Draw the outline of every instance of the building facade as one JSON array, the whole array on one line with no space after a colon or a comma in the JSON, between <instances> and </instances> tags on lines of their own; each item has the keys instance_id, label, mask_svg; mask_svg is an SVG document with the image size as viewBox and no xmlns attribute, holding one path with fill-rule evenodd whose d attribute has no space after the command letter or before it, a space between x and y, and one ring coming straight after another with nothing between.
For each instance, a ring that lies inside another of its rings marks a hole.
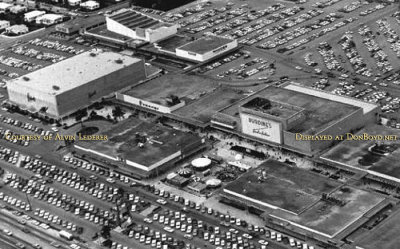
<instances>
[{"instance_id":1,"label":"building facade","mask_svg":"<svg viewBox=\"0 0 400 249\"><path fill-rule=\"evenodd\" d=\"M10 102L17 105L21 108L33 112L42 112L49 116L57 118L68 115L98 100L102 97L111 94L131 84L135 83L146 78L144 64L142 60L111 52L102 52L98 53L86 52L23 76L10 81L7 88Z\"/></svg>"}]
</instances>

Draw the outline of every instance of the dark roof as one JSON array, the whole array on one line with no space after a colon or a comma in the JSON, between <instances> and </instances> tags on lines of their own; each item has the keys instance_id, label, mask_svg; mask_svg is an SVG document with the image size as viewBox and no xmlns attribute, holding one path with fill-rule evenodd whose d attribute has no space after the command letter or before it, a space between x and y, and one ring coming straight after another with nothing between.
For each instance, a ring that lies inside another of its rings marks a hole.
<instances>
[{"instance_id":1,"label":"dark roof","mask_svg":"<svg viewBox=\"0 0 400 249\"><path fill-rule=\"evenodd\" d=\"M231 42L232 42L232 40L227 38L224 38L216 36L207 36L209 37L204 37L194 41L186 44L180 47L179 48L179 49L199 54L203 54L221 47Z\"/></svg>"},{"instance_id":2,"label":"dark roof","mask_svg":"<svg viewBox=\"0 0 400 249\"><path fill-rule=\"evenodd\" d=\"M156 25L161 23L160 21L135 11L128 10L118 14L109 17L113 20L131 29L142 28L148 28Z\"/></svg>"},{"instance_id":3,"label":"dark roof","mask_svg":"<svg viewBox=\"0 0 400 249\"><path fill-rule=\"evenodd\" d=\"M58 24L58 26L62 26L66 28L75 28L73 27L80 28L89 28L100 24L105 23L105 17L100 15L101 16L94 16L86 18L82 17L78 17L74 19L68 21L61 24Z\"/></svg>"}]
</instances>

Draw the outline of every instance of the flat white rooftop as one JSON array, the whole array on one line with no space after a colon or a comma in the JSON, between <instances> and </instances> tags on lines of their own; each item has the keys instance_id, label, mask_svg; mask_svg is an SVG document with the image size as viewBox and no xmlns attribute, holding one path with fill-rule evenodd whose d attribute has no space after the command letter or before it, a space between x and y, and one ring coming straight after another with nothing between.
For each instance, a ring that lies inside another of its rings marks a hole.
<instances>
[{"instance_id":1,"label":"flat white rooftop","mask_svg":"<svg viewBox=\"0 0 400 249\"><path fill-rule=\"evenodd\" d=\"M358 100L354 98L332 94L324 91L313 89L303 86L291 83L283 88L295 91L326 99L343 103L362 108L363 109L363 113L366 114L374 110L378 107L378 105L359 100Z\"/></svg>"},{"instance_id":2,"label":"flat white rooftop","mask_svg":"<svg viewBox=\"0 0 400 249\"><path fill-rule=\"evenodd\" d=\"M88 51L30 73L10 81L8 85L16 85L42 92L46 94L57 95L70 90L107 75L125 67L141 61L140 59L113 52L92 51Z\"/></svg>"}]
</instances>

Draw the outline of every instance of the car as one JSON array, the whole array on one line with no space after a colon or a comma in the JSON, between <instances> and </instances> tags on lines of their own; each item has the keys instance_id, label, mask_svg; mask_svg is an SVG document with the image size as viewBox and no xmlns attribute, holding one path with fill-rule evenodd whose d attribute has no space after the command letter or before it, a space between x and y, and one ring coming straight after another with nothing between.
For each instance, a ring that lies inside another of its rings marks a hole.
<instances>
[{"instance_id":1,"label":"car","mask_svg":"<svg viewBox=\"0 0 400 249\"><path fill-rule=\"evenodd\" d=\"M90 175L90 177L88 178L95 180L99 179L98 178L98 177L94 175Z\"/></svg>"},{"instance_id":2,"label":"car","mask_svg":"<svg viewBox=\"0 0 400 249\"><path fill-rule=\"evenodd\" d=\"M25 245L23 243L19 242L17 242L16 245L18 248L24 249L25 247Z\"/></svg>"},{"instance_id":3,"label":"car","mask_svg":"<svg viewBox=\"0 0 400 249\"><path fill-rule=\"evenodd\" d=\"M4 233L9 236L12 236L13 234L10 230L6 229L3 229L3 233Z\"/></svg>"},{"instance_id":4,"label":"car","mask_svg":"<svg viewBox=\"0 0 400 249\"><path fill-rule=\"evenodd\" d=\"M61 245L54 241L50 243L50 245L56 248L60 248L61 246Z\"/></svg>"},{"instance_id":5,"label":"car","mask_svg":"<svg viewBox=\"0 0 400 249\"><path fill-rule=\"evenodd\" d=\"M163 199L159 199L158 198L157 203L164 205L167 204L167 201Z\"/></svg>"},{"instance_id":6,"label":"car","mask_svg":"<svg viewBox=\"0 0 400 249\"><path fill-rule=\"evenodd\" d=\"M164 230L168 232L173 233L174 231L174 229L168 226L164 227Z\"/></svg>"},{"instance_id":7,"label":"car","mask_svg":"<svg viewBox=\"0 0 400 249\"><path fill-rule=\"evenodd\" d=\"M33 247L37 249L42 249L42 246L36 243L32 245L34 246Z\"/></svg>"},{"instance_id":8,"label":"car","mask_svg":"<svg viewBox=\"0 0 400 249\"><path fill-rule=\"evenodd\" d=\"M111 178L107 178L106 181L110 183L115 183L115 180Z\"/></svg>"},{"instance_id":9,"label":"car","mask_svg":"<svg viewBox=\"0 0 400 249\"><path fill-rule=\"evenodd\" d=\"M149 223L149 224L153 222L151 219L147 218L146 219L145 217L144 222Z\"/></svg>"}]
</instances>

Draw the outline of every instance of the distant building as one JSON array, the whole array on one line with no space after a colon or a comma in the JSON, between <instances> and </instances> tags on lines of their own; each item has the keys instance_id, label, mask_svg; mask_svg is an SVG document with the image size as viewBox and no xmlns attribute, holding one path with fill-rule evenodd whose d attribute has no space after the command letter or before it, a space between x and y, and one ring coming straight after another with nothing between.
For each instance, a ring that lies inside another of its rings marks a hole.
<instances>
[{"instance_id":1,"label":"distant building","mask_svg":"<svg viewBox=\"0 0 400 249\"><path fill-rule=\"evenodd\" d=\"M22 24L20 25L14 25L9 27L5 29L6 34L13 35L19 35L28 33L29 30L27 26Z\"/></svg>"},{"instance_id":2,"label":"distant building","mask_svg":"<svg viewBox=\"0 0 400 249\"><path fill-rule=\"evenodd\" d=\"M199 182L193 182L191 183L187 186L190 190L199 194L205 193L203 192L207 189L207 185L203 183Z\"/></svg>"},{"instance_id":3,"label":"distant building","mask_svg":"<svg viewBox=\"0 0 400 249\"><path fill-rule=\"evenodd\" d=\"M55 27L56 31L64 33L69 35L77 33L81 30L84 30L90 28L96 27L105 23L105 19L104 16L92 16L87 18L79 17L75 18L66 22L59 24L58 23Z\"/></svg>"},{"instance_id":4,"label":"distant building","mask_svg":"<svg viewBox=\"0 0 400 249\"><path fill-rule=\"evenodd\" d=\"M27 11L27 7L26 6L18 5L14 5L16 6L13 6L10 8L10 12L14 14L16 14L20 13L25 12Z\"/></svg>"},{"instance_id":5,"label":"distant building","mask_svg":"<svg viewBox=\"0 0 400 249\"><path fill-rule=\"evenodd\" d=\"M27 22L32 22L36 20L36 18L37 18L47 13L44 11L35 10L24 14L24 21Z\"/></svg>"},{"instance_id":6,"label":"distant building","mask_svg":"<svg viewBox=\"0 0 400 249\"><path fill-rule=\"evenodd\" d=\"M108 30L131 38L145 41L153 43L171 36L177 33L179 25L177 24L167 23L162 21L146 15L142 13L131 10L125 9L113 15L106 17L107 27Z\"/></svg>"},{"instance_id":7,"label":"distant building","mask_svg":"<svg viewBox=\"0 0 400 249\"><path fill-rule=\"evenodd\" d=\"M239 46L237 40L233 40L216 36L207 36L209 37L204 37L176 48L176 55L183 58L195 61L203 62L208 60L213 59L219 55L233 50Z\"/></svg>"},{"instance_id":8,"label":"distant building","mask_svg":"<svg viewBox=\"0 0 400 249\"><path fill-rule=\"evenodd\" d=\"M68 4L71 6L76 6L80 5L81 1L82 0L68 0Z\"/></svg>"},{"instance_id":9,"label":"distant building","mask_svg":"<svg viewBox=\"0 0 400 249\"><path fill-rule=\"evenodd\" d=\"M8 92L10 102L17 105L22 108L32 112L42 112L49 116L57 118L70 114L98 100L105 95L113 94L114 92L146 78L143 60L112 52L102 52L90 51L83 53L12 80L8 84Z\"/></svg>"},{"instance_id":10,"label":"distant building","mask_svg":"<svg viewBox=\"0 0 400 249\"><path fill-rule=\"evenodd\" d=\"M232 132L256 141L269 143L307 154L312 154L327 148L335 142L335 138L346 133L360 129L367 123L376 122L377 105L346 97L334 95L329 93L293 84L289 84L284 87L267 87L262 90L239 102L225 110L218 112L222 115L214 115L211 123L213 127L230 132ZM229 115L236 109L239 114L239 118Z\"/></svg>"},{"instance_id":11,"label":"distant building","mask_svg":"<svg viewBox=\"0 0 400 249\"><path fill-rule=\"evenodd\" d=\"M204 148L204 140L193 134L180 131L156 124L147 122L134 118L130 118L115 125L111 125L107 131L101 132L102 135L107 136L107 139L102 141L77 141L74 145L75 152L86 157L103 163L115 171L123 172L136 177L146 178L156 176L175 166L175 163L187 157ZM187 180L177 177L178 183L185 185Z\"/></svg>"},{"instance_id":12,"label":"distant building","mask_svg":"<svg viewBox=\"0 0 400 249\"><path fill-rule=\"evenodd\" d=\"M0 20L0 31L4 30L9 27L10 27L10 22L5 20Z\"/></svg>"},{"instance_id":13,"label":"distant building","mask_svg":"<svg viewBox=\"0 0 400 249\"><path fill-rule=\"evenodd\" d=\"M8 3L0 2L0 13L2 12L6 12L10 10L10 9L13 5Z\"/></svg>"},{"instance_id":14,"label":"distant building","mask_svg":"<svg viewBox=\"0 0 400 249\"><path fill-rule=\"evenodd\" d=\"M44 15L37 17L35 21L36 21L37 24L43 24L48 26L51 25L62 22L64 17L63 15L53 14L44 14Z\"/></svg>"},{"instance_id":15,"label":"distant building","mask_svg":"<svg viewBox=\"0 0 400 249\"><path fill-rule=\"evenodd\" d=\"M80 3L80 7L88 10L95 10L99 8L100 8L100 4L96 1L90 0L89 1L85 1L87 2Z\"/></svg>"}]
</instances>

